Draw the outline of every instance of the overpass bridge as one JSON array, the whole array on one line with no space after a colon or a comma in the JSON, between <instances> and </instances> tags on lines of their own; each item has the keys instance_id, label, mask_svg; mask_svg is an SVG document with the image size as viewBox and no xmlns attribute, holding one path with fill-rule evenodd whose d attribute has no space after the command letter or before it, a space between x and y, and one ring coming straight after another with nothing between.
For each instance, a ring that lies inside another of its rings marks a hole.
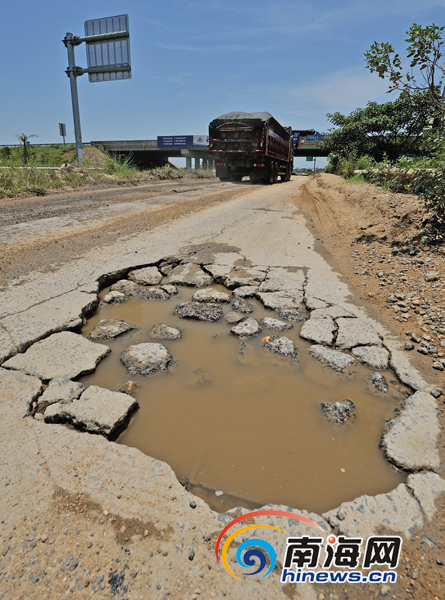
<instances>
[{"instance_id":1,"label":"overpass bridge","mask_svg":"<svg viewBox=\"0 0 445 600\"><path fill-rule=\"evenodd\" d=\"M141 168L151 168L167 164L170 158L181 157L186 159L186 168L191 169L193 160L195 168L212 168L215 160L209 155L208 146L208 135L187 135L185 136L160 136L155 140L131 140L109 141L91 141L91 145L109 153L113 156L131 157L137 166ZM292 135L294 139L294 157L326 157L329 153L322 148L320 143L324 137L312 130L294 130Z\"/></svg>"},{"instance_id":2,"label":"overpass bridge","mask_svg":"<svg viewBox=\"0 0 445 600\"><path fill-rule=\"evenodd\" d=\"M174 138L188 138L197 136L164 136L155 140L132 140L110 141L91 141L91 145L109 153L112 156L116 156L131 157L138 167L143 168L151 168L168 164L169 158L181 157L186 158L186 168L191 169L193 159L195 168L209 168L213 167L213 159L209 157L208 142L201 145L194 145L186 146L188 140L185 141L184 145L179 145ZM201 138L207 139L207 136L198 136ZM172 140L170 144L168 140Z\"/></svg>"}]
</instances>

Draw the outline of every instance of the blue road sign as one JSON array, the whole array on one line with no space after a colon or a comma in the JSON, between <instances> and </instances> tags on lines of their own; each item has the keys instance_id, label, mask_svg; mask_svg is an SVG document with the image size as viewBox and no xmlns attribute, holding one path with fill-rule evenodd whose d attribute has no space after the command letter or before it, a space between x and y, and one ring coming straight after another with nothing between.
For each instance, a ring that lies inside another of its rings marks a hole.
<instances>
[{"instance_id":1,"label":"blue road sign","mask_svg":"<svg viewBox=\"0 0 445 600\"><path fill-rule=\"evenodd\" d=\"M315 134L317 135L307 135L306 138L306 142L308 143L312 142L323 141L325 138L325 136L320 134Z\"/></svg>"},{"instance_id":2,"label":"blue road sign","mask_svg":"<svg viewBox=\"0 0 445 600\"><path fill-rule=\"evenodd\" d=\"M185 135L181 136L157 136L157 148L183 148L204 147L208 146L209 142L209 137L206 135Z\"/></svg>"}]
</instances>

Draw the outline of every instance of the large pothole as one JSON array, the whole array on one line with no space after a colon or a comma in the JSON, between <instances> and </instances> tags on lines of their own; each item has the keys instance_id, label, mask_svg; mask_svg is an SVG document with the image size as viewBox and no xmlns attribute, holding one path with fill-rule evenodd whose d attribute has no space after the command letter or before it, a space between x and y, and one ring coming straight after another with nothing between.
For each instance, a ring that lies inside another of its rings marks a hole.
<instances>
[{"instance_id":1,"label":"large pothole","mask_svg":"<svg viewBox=\"0 0 445 600\"><path fill-rule=\"evenodd\" d=\"M132 282L111 286L128 296L116 296L123 303L103 303L110 288L102 290L98 309L81 331L87 337L102 319L118 319L130 324L135 328L105 342L113 352L99 364L94 373L83 378L84 385L131 391L141 406L118 441L168 463L187 488L207 501L214 510L225 511L235 506L255 507L271 503L306 509L320 514L362 494L373 495L391 490L407 477L386 461L379 447L385 420L393 416L405 394L392 372L384 369L379 371L381 377L372 377L376 370L365 366L345 352L346 364L329 369L323 355L327 348L322 343L315 345L299 336L303 322L295 321L296 309L281 313L268 309L256 298L245 298L253 307L252 313L238 313L243 319L255 319L262 329L255 336L255 323L241 322L241 337L230 332L235 323L227 323L227 314L234 311L233 302L238 299L223 285L212 285L212 289L230 295L230 303L217 303L215 315L223 314L219 320L207 322L178 316L188 311L175 308L191 300L198 288L181 286L168 298L173 288L163 295L148 272L143 293L131 296ZM130 373L121 361L122 353L132 346L147 343L163 344L173 360L165 369L145 375ZM178 329L182 335L176 339L159 338L159 323ZM329 336L329 318L309 335ZM279 319L292 327L278 332L265 318ZM275 339L283 336L295 344L296 354L289 343ZM354 411L345 411L345 399L353 403ZM273 352L277 344L287 355ZM240 285L232 279L225 282L232 287ZM129 379L138 385L122 387ZM331 405L322 410L322 402Z\"/></svg>"}]
</instances>

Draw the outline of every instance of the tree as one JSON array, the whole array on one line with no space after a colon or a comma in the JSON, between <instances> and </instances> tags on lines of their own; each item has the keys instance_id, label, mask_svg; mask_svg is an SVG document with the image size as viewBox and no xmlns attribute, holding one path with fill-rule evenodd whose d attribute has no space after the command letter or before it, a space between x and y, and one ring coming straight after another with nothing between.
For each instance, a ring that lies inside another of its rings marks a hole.
<instances>
[{"instance_id":1,"label":"tree","mask_svg":"<svg viewBox=\"0 0 445 600\"><path fill-rule=\"evenodd\" d=\"M20 141L23 145L23 160L24 164L27 164L28 160L28 150L31 146L30 142L29 144L29 139L33 137L38 137L37 135L33 134L29 135L29 136L23 133L19 134L15 134L16 136Z\"/></svg>"},{"instance_id":2,"label":"tree","mask_svg":"<svg viewBox=\"0 0 445 600\"><path fill-rule=\"evenodd\" d=\"M377 72L380 78L389 78L390 84L389 92L394 90L405 91L427 91L429 101L438 109L445 113L445 92L443 79L445 75L445 65L443 61L444 56L442 49L445 42L441 37L445 28L432 25L424 27L414 23L407 32L408 37L405 41L409 44L407 48L407 57L410 61L408 69L404 72L399 54L395 54L395 49L391 44L374 42L371 47L365 54L367 68L372 72Z\"/></svg>"},{"instance_id":3,"label":"tree","mask_svg":"<svg viewBox=\"0 0 445 600\"><path fill-rule=\"evenodd\" d=\"M425 127L438 120L438 110L427 101L427 92L417 92L412 93L404 92L394 101L381 104L369 101L365 108L358 108L348 115L342 115L341 113L327 114L328 120L336 127L329 130L324 145L329 152L344 157L354 154L358 157L368 155L377 161L381 161L386 155L389 160L393 161L402 155L415 156L424 155L428 152L423 143Z\"/></svg>"}]
</instances>

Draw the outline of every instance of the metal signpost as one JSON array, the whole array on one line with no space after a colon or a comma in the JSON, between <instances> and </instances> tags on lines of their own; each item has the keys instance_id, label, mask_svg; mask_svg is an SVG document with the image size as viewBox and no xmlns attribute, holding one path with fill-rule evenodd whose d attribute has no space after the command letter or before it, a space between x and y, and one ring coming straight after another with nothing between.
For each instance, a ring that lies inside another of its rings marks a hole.
<instances>
[{"instance_id":1,"label":"metal signpost","mask_svg":"<svg viewBox=\"0 0 445 600\"><path fill-rule=\"evenodd\" d=\"M66 125L63 123L59 123L59 130L60 136L64 137L63 138L63 142L65 146L66 129Z\"/></svg>"},{"instance_id":2,"label":"metal signpost","mask_svg":"<svg viewBox=\"0 0 445 600\"><path fill-rule=\"evenodd\" d=\"M131 69L129 37L128 15L117 16L87 21L85 21L85 37L75 36L71 33L67 33L63 41L67 49L68 55L68 68L66 72L70 80L77 157L78 163L82 163L83 157L80 116L76 78L88 72L90 82L110 81L131 78ZM86 43L88 68L84 69L75 65L74 47L84 42Z\"/></svg>"}]
</instances>

